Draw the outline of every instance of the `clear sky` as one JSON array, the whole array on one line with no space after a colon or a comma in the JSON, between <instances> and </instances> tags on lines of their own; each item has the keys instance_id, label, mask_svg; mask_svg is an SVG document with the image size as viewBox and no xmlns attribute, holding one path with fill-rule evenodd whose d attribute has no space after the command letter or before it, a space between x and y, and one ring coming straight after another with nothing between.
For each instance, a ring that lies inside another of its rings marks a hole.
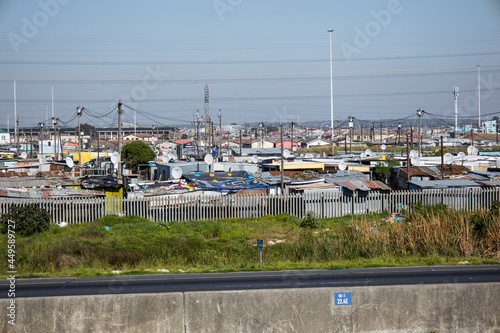
<instances>
[{"instance_id":1,"label":"clear sky","mask_svg":"<svg viewBox=\"0 0 500 333\"><path fill-rule=\"evenodd\" d=\"M334 120L344 122L350 114L360 120L400 119L414 116L418 107L450 124L454 122L453 86L460 87L459 116L477 116L477 65L481 65L481 113L483 121L500 113L500 0L441 0L273 1L242 0L140 1L51 0L29 1L2 0L0 6L0 126L6 129L8 117L11 130L14 123L14 80L16 80L17 106L21 127L34 126L52 114L51 89L53 84L55 115L65 124L74 126L77 105L85 106L82 121L101 127L117 122L113 108L120 98L125 105L123 122L133 122L133 109L135 104L138 124L181 125L191 122L197 109L203 115L205 83L210 88L210 114L216 119L221 108L224 123L313 121L330 122L330 77L329 28L334 29L332 34L334 97Z\"/></svg>"}]
</instances>

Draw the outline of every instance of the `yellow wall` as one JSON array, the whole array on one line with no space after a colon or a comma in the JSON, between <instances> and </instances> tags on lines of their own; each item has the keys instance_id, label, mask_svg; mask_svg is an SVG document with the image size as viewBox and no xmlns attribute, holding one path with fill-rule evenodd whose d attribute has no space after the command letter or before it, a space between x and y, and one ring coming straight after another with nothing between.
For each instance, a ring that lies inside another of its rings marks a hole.
<instances>
[{"instance_id":1,"label":"yellow wall","mask_svg":"<svg viewBox=\"0 0 500 333\"><path fill-rule=\"evenodd\" d=\"M82 163L86 163L93 159L94 159L98 157L97 152L83 152L82 150L81 154L82 158ZM77 151L76 150L73 154L73 160L76 161L74 162L79 161L79 155ZM101 152L100 155L102 157L104 156L108 156L108 153L106 152Z\"/></svg>"}]
</instances>

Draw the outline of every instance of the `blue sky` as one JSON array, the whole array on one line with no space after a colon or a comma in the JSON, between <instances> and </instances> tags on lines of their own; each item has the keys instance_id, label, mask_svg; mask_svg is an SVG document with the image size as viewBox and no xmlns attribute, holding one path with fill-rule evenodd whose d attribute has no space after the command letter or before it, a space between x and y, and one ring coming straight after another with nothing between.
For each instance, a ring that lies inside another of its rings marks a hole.
<instances>
[{"instance_id":1,"label":"blue sky","mask_svg":"<svg viewBox=\"0 0 500 333\"><path fill-rule=\"evenodd\" d=\"M17 106L21 127L34 126L51 114L51 83L54 88L54 107L56 116L69 126L75 125L76 106L85 106L82 121L98 126L116 123L116 113L111 110L121 98L124 105L124 122L133 122L134 99L139 124L188 125L197 109L203 115L204 87L208 83L210 91L210 114L216 119L221 108L224 123L265 122L282 123L312 120L330 123L329 37L327 29L333 28L334 119L345 123L349 115L366 121L415 117L415 110L421 108L449 123L454 123L452 86L460 86L459 116L477 116L477 65L481 65L481 112L483 121L500 111L500 0L467 1L389 0L337 1L274 1L226 0L192 1L88 1L66 0L19 1L5 0L0 4L0 127L6 128L8 116L11 129L14 123L13 81L16 80Z\"/></svg>"}]
</instances>

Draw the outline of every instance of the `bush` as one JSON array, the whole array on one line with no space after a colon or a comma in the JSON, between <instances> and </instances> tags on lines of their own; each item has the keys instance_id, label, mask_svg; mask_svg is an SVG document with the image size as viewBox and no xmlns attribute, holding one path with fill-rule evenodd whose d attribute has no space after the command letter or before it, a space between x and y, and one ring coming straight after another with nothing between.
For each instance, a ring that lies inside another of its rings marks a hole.
<instances>
[{"instance_id":1,"label":"bush","mask_svg":"<svg viewBox=\"0 0 500 333\"><path fill-rule=\"evenodd\" d=\"M15 222L15 231L17 235L28 236L37 233L46 231L50 228L51 215L44 210L33 204L24 207L14 206L10 207L8 212L4 214L0 217L0 224L2 233L7 233L8 224L10 220Z\"/></svg>"},{"instance_id":2,"label":"bush","mask_svg":"<svg viewBox=\"0 0 500 333\"><path fill-rule=\"evenodd\" d=\"M312 211L307 211L304 218L300 224L300 228L316 229L320 227L320 222L317 217L315 213Z\"/></svg>"}]
</instances>

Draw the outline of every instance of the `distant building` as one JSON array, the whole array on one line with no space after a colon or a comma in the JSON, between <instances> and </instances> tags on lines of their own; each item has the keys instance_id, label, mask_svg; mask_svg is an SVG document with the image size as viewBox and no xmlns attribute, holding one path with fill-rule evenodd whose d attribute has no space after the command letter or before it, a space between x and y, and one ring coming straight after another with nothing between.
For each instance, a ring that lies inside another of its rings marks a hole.
<instances>
[{"instance_id":1,"label":"distant building","mask_svg":"<svg viewBox=\"0 0 500 333\"><path fill-rule=\"evenodd\" d=\"M9 144L10 142L10 134L6 131L2 129L0 129L0 144Z\"/></svg>"}]
</instances>

